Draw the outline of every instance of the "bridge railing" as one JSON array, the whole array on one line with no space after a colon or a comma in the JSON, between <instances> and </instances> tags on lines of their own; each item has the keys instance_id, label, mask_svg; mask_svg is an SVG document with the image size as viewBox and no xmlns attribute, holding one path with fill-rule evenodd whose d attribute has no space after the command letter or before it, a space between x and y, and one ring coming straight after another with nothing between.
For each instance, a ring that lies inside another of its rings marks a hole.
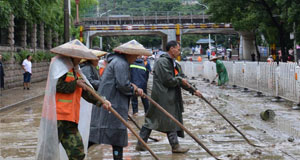
<instances>
[{"instance_id":1,"label":"bridge railing","mask_svg":"<svg viewBox=\"0 0 300 160\"><path fill-rule=\"evenodd\" d=\"M209 15L204 14L204 11L189 11L183 12L167 11L143 12L115 11L99 12L95 11L91 11L84 13L86 14L81 15L81 19L83 20L92 19L99 21L105 21L109 22L111 20L125 21L126 20L132 21L139 20L144 21L144 24L147 20L151 20L155 22L153 23L157 23L161 20L164 20L165 23L168 23L176 21L176 23L180 23L184 21L184 23L201 23L199 22L204 23L210 22L208 21Z\"/></svg>"},{"instance_id":2,"label":"bridge railing","mask_svg":"<svg viewBox=\"0 0 300 160\"><path fill-rule=\"evenodd\" d=\"M253 62L233 62L223 61L228 73L229 79L228 85L236 85L240 87L247 88L256 91L260 92L277 97L281 97L294 102L299 103L300 101L300 67L295 63L281 63L278 65L275 63L259 62L261 63ZM197 77L200 75L204 78L208 79L212 81L216 74L216 70L215 63L207 61L203 63L193 62L181 62L182 67L186 75L190 77Z\"/></svg>"}]
</instances>

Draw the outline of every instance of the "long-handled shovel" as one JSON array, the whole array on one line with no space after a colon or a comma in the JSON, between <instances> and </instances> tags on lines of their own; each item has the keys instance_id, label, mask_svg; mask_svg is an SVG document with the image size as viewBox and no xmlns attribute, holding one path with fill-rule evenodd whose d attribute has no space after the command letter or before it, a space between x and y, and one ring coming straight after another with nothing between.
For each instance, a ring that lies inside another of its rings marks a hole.
<instances>
[{"instance_id":1,"label":"long-handled shovel","mask_svg":"<svg viewBox=\"0 0 300 160\"><path fill-rule=\"evenodd\" d=\"M205 145L201 143L199 139L195 136L188 130L176 119L169 113L157 103L151 98L148 95L144 94L145 97L155 106L161 111L168 117L172 120L182 129L192 137L205 151L217 160L221 160L215 156Z\"/></svg>"},{"instance_id":2,"label":"long-handled shovel","mask_svg":"<svg viewBox=\"0 0 300 160\"><path fill-rule=\"evenodd\" d=\"M202 99L212 108L227 121L238 133L240 133L241 136L246 140L249 145L256 147L261 147L263 146L259 146L252 143L240 130L236 127L235 126L232 122L227 119L220 111L209 102L206 98L202 96L197 96ZM197 91L196 90L191 84L189 87L193 89L193 91Z\"/></svg>"},{"instance_id":3,"label":"long-handled shovel","mask_svg":"<svg viewBox=\"0 0 300 160\"><path fill-rule=\"evenodd\" d=\"M140 130L142 129L140 127L135 120L129 115L128 114L128 119L129 117L130 121L132 121L135 126ZM148 138L156 142L160 141L159 140L155 138L151 137Z\"/></svg>"},{"instance_id":4,"label":"long-handled shovel","mask_svg":"<svg viewBox=\"0 0 300 160\"><path fill-rule=\"evenodd\" d=\"M209 86L214 83L215 80L217 79L218 75L216 76L215 77L207 86Z\"/></svg>"},{"instance_id":5,"label":"long-handled shovel","mask_svg":"<svg viewBox=\"0 0 300 160\"><path fill-rule=\"evenodd\" d=\"M160 160L159 159L154 153L143 140L133 129L118 113L119 112L117 112L111 107L108 109L124 124L137 138L151 154L156 160ZM94 97L102 103L105 103L105 100L101 97L91 88L87 86L86 87L87 91L91 93Z\"/></svg>"}]
</instances>

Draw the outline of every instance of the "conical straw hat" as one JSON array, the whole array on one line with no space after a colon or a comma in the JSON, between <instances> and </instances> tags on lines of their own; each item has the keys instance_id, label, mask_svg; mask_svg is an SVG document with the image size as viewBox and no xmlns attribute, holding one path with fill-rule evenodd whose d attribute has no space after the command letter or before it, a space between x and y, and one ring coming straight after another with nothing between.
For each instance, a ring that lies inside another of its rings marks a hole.
<instances>
[{"instance_id":1,"label":"conical straw hat","mask_svg":"<svg viewBox=\"0 0 300 160\"><path fill-rule=\"evenodd\" d=\"M93 54L99 58L107 54L107 52L97 50L91 49L90 49ZM83 59L79 62L82 63L83 63L87 61L86 59Z\"/></svg>"},{"instance_id":2,"label":"conical straw hat","mask_svg":"<svg viewBox=\"0 0 300 160\"><path fill-rule=\"evenodd\" d=\"M135 40L132 40L115 48L114 49L115 52L123 53L124 54L134 55L138 55L142 56L140 55L150 56L152 55L149 51L144 48L143 45L142 45Z\"/></svg>"},{"instance_id":3,"label":"conical straw hat","mask_svg":"<svg viewBox=\"0 0 300 160\"><path fill-rule=\"evenodd\" d=\"M219 59L221 57L215 57L217 56L213 57L209 60L211 61Z\"/></svg>"},{"instance_id":4,"label":"conical straw hat","mask_svg":"<svg viewBox=\"0 0 300 160\"><path fill-rule=\"evenodd\" d=\"M107 54L107 52L98 50L90 49L94 55L96 55L98 58L103 56Z\"/></svg>"},{"instance_id":5,"label":"conical straw hat","mask_svg":"<svg viewBox=\"0 0 300 160\"><path fill-rule=\"evenodd\" d=\"M80 41L76 39L71 41L56 47L51 49L50 51L53 53L59 54L65 56L76 58L78 58L90 60L97 60L98 58L92 52L92 50L88 49L85 45L80 42Z\"/></svg>"}]
</instances>

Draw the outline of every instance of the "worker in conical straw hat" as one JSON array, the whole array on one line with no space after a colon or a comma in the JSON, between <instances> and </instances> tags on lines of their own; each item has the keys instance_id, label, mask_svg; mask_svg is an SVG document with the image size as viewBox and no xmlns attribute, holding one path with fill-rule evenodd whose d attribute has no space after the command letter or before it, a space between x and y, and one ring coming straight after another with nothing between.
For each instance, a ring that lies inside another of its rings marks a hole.
<instances>
[{"instance_id":1,"label":"worker in conical straw hat","mask_svg":"<svg viewBox=\"0 0 300 160\"><path fill-rule=\"evenodd\" d=\"M86 78L81 72L78 65L81 59L96 60L97 58L91 51L78 40L74 40L49 50L53 53L59 54L51 60L45 93L42 115L40 126L37 150L36 155L36 159L43 160L54 160L65 159L64 155L66 152L68 159L84 159L85 155L84 148L81 135L78 130L79 114L80 108L81 107L80 98L83 97L89 102L107 109L111 106L110 102L106 100L103 105L87 92L85 91L86 87L85 83L92 87L89 83ZM84 117L87 114L79 115ZM59 143L63 144L60 145L61 151L59 148Z\"/></svg>"},{"instance_id":2,"label":"worker in conical straw hat","mask_svg":"<svg viewBox=\"0 0 300 160\"><path fill-rule=\"evenodd\" d=\"M181 93L181 88L187 90L196 95L201 96L200 90L194 91L189 84L185 78L181 68L177 62L176 64L176 59L180 54L180 44L176 41L169 41L166 46L167 53L161 55L155 63L153 70L153 87L152 89L151 98L164 108L164 109L180 122L183 123L183 101ZM173 153L186 153L189 149L181 146L178 141L178 137L184 137L184 132L177 124L173 122L158 109L151 103L145 117L145 122L140 131L140 136L146 143L153 129L154 130L166 133ZM136 147L136 150L141 151L146 151L139 140Z\"/></svg>"},{"instance_id":3,"label":"worker in conical straw hat","mask_svg":"<svg viewBox=\"0 0 300 160\"><path fill-rule=\"evenodd\" d=\"M92 50L92 53L99 58L95 60L90 60L82 59L80 63L80 67L83 73L91 84L95 90L99 90L98 89L100 82L100 75L98 65L100 57L101 57L107 54L107 52L96 50Z\"/></svg>"},{"instance_id":4,"label":"worker in conical straw hat","mask_svg":"<svg viewBox=\"0 0 300 160\"><path fill-rule=\"evenodd\" d=\"M129 101L131 96L136 95L143 96L143 90L139 88L134 84L130 83L130 70L129 66L135 61L137 57L143 55L148 56L152 54L145 49L142 45L135 40L133 40L114 48L114 53L110 54L107 58L108 63L104 72L101 78L101 84L98 90L98 93L104 96L112 103L112 107L126 120L128 119L128 113ZM106 110L102 108L97 108L93 107L91 122L89 142L90 146L94 144L107 144L112 145L114 159L122 159L123 155L123 147L128 146L128 137L127 130L126 126L119 121L115 116L111 114Z\"/></svg>"},{"instance_id":5,"label":"worker in conical straw hat","mask_svg":"<svg viewBox=\"0 0 300 160\"><path fill-rule=\"evenodd\" d=\"M218 60L221 58L219 57L215 56L217 57L213 57L209 60L212 61L215 63L216 63L216 71L217 73L216 78L218 75L218 85L221 86L225 85L229 80L227 71L225 66L221 60Z\"/></svg>"}]
</instances>

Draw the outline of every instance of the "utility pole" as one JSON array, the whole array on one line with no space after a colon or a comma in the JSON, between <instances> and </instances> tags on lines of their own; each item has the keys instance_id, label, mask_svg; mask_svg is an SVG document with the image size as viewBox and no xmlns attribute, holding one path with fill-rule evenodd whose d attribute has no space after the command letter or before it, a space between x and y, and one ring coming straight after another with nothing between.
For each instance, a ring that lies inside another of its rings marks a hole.
<instances>
[{"instance_id":1,"label":"utility pole","mask_svg":"<svg viewBox=\"0 0 300 160\"><path fill-rule=\"evenodd\" d=\"M69 25L70 25L69 18L69 0L64 0L64 41L65 43L69 41L70 34L70 30Z\"/></svg>"},{"instance_id":2,"label":"utility pole","mask_svg":"<svg viewBox=\"0 0 300 160\"><path fill-rule=\"evenodd\" d=\"M75 3L76 1L76 23L79 23L79 6L80 0L76 0Z\"/></svg>"},{"instance_id":3,"label":"utility pole","mask_svg":"<svg viewBox=\"0 0 300 160\"><path fill-rule=\"evenodd\" d=\"M294 39L294 57L295 63L296 61L299 66L299 64L297 55L296 42L296 25L294 21L293 25L293 29Z\"/></svg>"}]
</instances>

